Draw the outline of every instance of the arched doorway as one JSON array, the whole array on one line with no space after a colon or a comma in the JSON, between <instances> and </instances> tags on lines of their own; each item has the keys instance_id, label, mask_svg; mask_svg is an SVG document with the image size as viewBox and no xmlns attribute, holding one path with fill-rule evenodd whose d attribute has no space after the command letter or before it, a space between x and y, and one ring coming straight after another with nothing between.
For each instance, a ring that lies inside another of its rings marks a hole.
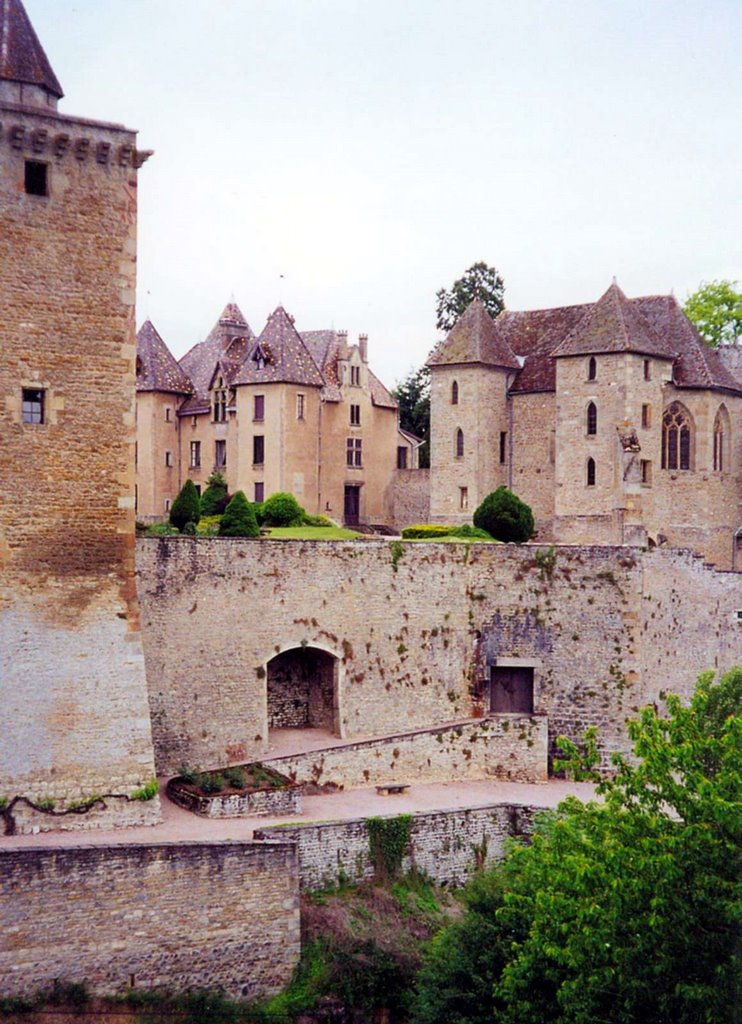
<instances>
[{"instance_id":1,"label":"arched doorway","mask_svg":"<svg viewBox=\"0 0 742 1024\"><path fill-rule=\"evenodd\" d=\"M337 658L324 650L308 646L304 646L281 652L267 663L267 698L268 726L270 730L285 728L295 729L310 728L325 729L339 736L338 689L339 662Z\"/></svg>"}]
</instances>

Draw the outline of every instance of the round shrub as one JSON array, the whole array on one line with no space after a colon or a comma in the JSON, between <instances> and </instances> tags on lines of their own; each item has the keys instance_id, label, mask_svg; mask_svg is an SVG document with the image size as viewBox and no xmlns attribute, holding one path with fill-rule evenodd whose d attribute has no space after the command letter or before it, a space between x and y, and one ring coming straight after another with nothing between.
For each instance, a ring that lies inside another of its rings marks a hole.
<instances>
[{"instance_id":1,"label":"round shrub","mask_svg":"<svg viewBox=\"0 0 742 1024\"><path fill-rule=\"evenodd\" d=\"M506 487L502 486L488 495L474 513L473 520L475 527L484 530L497 540L507 543L522 543L530 539L534 530L534 521L531 509Z\"/></svg>"},{"instance_id":2,"label":"round shrub","mask_svg":"<svg viewBox=\"0 0 742 1024\"><path fill-rule=\"evenodd\" d=\"M258 537L260 532L252 506L247 500L244 492L238 490L225 510L220 522L219 531L219 536L246 537Z\"/></svg>"},{"instance_id":3,"label":"round shrub","mask_svg":"<svg viewBox=\"0 0 742 1024\"><path fill-rule=\"evenodd\" d=\"M200 502L201 515L210 516L221 514L227 505L222 503L227 496L227 484L223 475L219 472L215 470L209 477L207 481L207 487L201 497Z\"/></svg>"},{"instance_id":4,"label":"round shrub","mask_svg":"<svg viewBox=\"0 0 742 1024\"><path fill-rule=\"evenodd\" d=\"M301 525L305 512L292 493L278 492L271 496L264 502L263 509L264 520L267 525L274 526L294 526Z\"/></svg>"},{"instance_id":5,"label":"round shrub","mask_svg":"<svg viewBox=\"0 0 742 1024\"><path fill-rule=\"evenodd\" d=\"M171 506L169 518L171 524L182 532L187 523L197 524L200 519L201 511L199 496L193 481L188 478Z\"/></svg>"}]
</instances>

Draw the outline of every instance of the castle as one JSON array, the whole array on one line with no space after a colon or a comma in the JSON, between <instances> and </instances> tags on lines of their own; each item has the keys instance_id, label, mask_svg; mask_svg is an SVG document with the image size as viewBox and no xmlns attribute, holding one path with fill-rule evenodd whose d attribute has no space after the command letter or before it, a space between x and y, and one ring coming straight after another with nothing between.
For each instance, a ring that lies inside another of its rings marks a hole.
<instances>
[{"instance_id":1,"label":"castle","mask_svg":"<svg viewBox=\"0 0 742 1024\"><path fill-rule=\"evenodd\" d=\"M164 517L185 479L191 477L200 493L213 470L224 474L231 494L241 489L251 501L260 502L279 490L292 492L309 513L325 515L350 525L388 522L392 516L393 486L397 470L416 467L418 440L398 427L397 403L368 365L368 337L361 334L357 345L349 345L346 332L330 330L298 333L289 314L279 305L257 338L235 303L228 304L208 337L177 362L150 321L141 326L137 339L137 515L144 520Z\"/></svg>"},{"instance_id":2,"label":"castle","mask_svg":"<svg viewBox=\"0 0 742 1024\"><path fill-rule=\"evenodd\" d=\"M311 822L253 840L165 842L158 838L159 798L147 784L188 764L207 768L271 757L269 731L283 725L325 728L335 745L279 759L295 779L362 789L406 775L415 782L466 780L545 781L558 733L578 740L587 726L598 727L601 762L628 748L625 720L670 687L687 698L700 670L728 668L741 660L742 596L739 573L715 571L689 551L645 548L643 530L673 529L636 478L635 454L651 464L695 542L721 557L737 520L739 389L702 350L661 339L652 318L678 320L667 300L637 300L639 312L617 289L551 334L546 328L565 313L506 314L495 325L473 306L433 359L434 419L433 515L452 519L497 482L509 482L534 503L543 537L586 526L574 512L585 489L606 500L588 508L601 543L517 546L169 537L135 539L135 444L145 417L169 433L171 457L190 459L191 444L224 445L231 487L284 487L303 471L306 504L345 505L344 488L365 482L346 452L378 414L390 458L399 444L395 410L369 371L362 345L298 334L285 311L277 310L257 340L231 305L210 338L177 366L150 324L140 333L139 364L134 329L137 176L146 158L130 129L58 113L61 88L19 0L0 4L0 295L4 312L0 353L0 684L5 722L0 754L0 995L29 994L57 979L88 981L95 991L218 985L234 996L266 994L286 984L299 957L299 883L367 870L364 823ZM495 850L530 814L529 807L439 809L418 831L420 861L447 880L466 876L475 843ZM276 439L300 436L300 396L307 416L335 423L328 483ZM84 837L44 846L33 835L62 828ZM90 830L115 827L121 831L96 847ZM697 511L705 483L719 510ZM132 825L146 825L144 840L129 840ZM528 429L534 432L533 456L524 457ZM262 476L255 439L265 437ZM637 426L644 405L653 428Z\"/></svg>"},{"instance_id":3,"label":"castle","mask_svg":"<svg viewBox=\"0 0 742 1024\"><path fill-rule=\"evenodd\" d=\"M656 544L693 548L719 567L732 567L742 515L742 382L703 341L672 295L627 299L615 281L597 303L524 312L504 311L493 321L480 301L475 301L428 359L431 375L431 519L435 522L467 521L485 496L501 484L513 489L534 511L539 540L567 543Z\"/></svg>"}]
</instances>

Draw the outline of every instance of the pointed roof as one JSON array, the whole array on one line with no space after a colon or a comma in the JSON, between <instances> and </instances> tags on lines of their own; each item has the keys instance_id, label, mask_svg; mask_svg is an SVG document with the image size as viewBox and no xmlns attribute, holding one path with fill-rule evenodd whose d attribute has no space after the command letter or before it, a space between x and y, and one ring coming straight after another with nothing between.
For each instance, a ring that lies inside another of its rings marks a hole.
<instances>
[{"instance_id":1,"label":"pointed roof","mask_svg":"<svg viewBox=\"0 0 742 1024\"><path fill-rule=\"evenodd\" d=\"M518 369L520 364L513 350L497 329L496 323L489 314L480 299L474 299L458 320L444 341L436 347L428 360L427 365L432 366L467 363L479 363L505 368Z\"/></svg>"},{"instance_id":2,"label":"pointed roof","mask_svg":"<svg viewBox=\"0 0 742 1024\"><path fill-rule=\"evenodd\" d=\"M137 392L158 391L186 395L192 394L194 390L192 383L170 352L167 346L151 322L147 320L140 329L137 335L137 364L136 387Z\"/></svg>"},{"instance_id":3,"label":"pointed roof","mask_svg":"<svg viewBox=\"0 0 742 1024\"><path fill-rule=\"evenodd\" d=\"M12 81L25 84L37 85L58 98L63 97L63 91L20 0L0 0L0 80Z\"/></svg>"},{"instance_id":4,"label":"pointed roof","mask_svg":"<svg viewBox=\"0 0 742 1024\"><path fill-rule=\"evenodd\" d=\"M637 306L631 304L615 281L567 336L552 352L555 357L603 353L632 352L668 359L674 358L678 351L677 345L673 346L667 336L657 332Z\"/></svg>"},{"instance_id":5,"label":"pointed roof","mask_svg":"<svg viewBox=\"0 0 742 1024\"><path fill-rule=\"evenodd\" d=\"M196 393L183 409L186 414L209 409L209 390L217 365L228 352L239 337L252 341L255 336L240 309L234 302L228 302L218 320L205 340L196 345L179 360L180 366L193 383ZM232 371L237 367L229 367Z\"/></svg>"},{"instance_id":6,"label":"pointed roof","mask_svg":"<svg viewBox=\"0 0 742 1024\"><path fill-rule=\"evenodd\" d=\"M309 350L294 326L294 322L281 305L269 317L266 325L255 343L251 345L240 367L229 381L232 385L281 382L323 387L325 380Z\"/></svg>"}]
</instances>

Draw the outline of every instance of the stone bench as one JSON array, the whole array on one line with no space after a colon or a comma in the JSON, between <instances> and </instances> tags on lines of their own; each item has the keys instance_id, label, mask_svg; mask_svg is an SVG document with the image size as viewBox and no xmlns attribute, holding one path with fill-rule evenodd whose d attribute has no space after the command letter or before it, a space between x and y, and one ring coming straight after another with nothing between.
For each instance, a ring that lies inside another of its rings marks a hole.
<instances>
[{"instance_id":1,"label":"stone bench","mask_svg":"<svg viewBox=\"0 0 742 1024\"><path fill-rule=\"evenodd\" d=\"M402 794L403 793L410 788L408 784L381 784L376 786L377 794L382 795Z\"/></svg>"}]
</instances>

